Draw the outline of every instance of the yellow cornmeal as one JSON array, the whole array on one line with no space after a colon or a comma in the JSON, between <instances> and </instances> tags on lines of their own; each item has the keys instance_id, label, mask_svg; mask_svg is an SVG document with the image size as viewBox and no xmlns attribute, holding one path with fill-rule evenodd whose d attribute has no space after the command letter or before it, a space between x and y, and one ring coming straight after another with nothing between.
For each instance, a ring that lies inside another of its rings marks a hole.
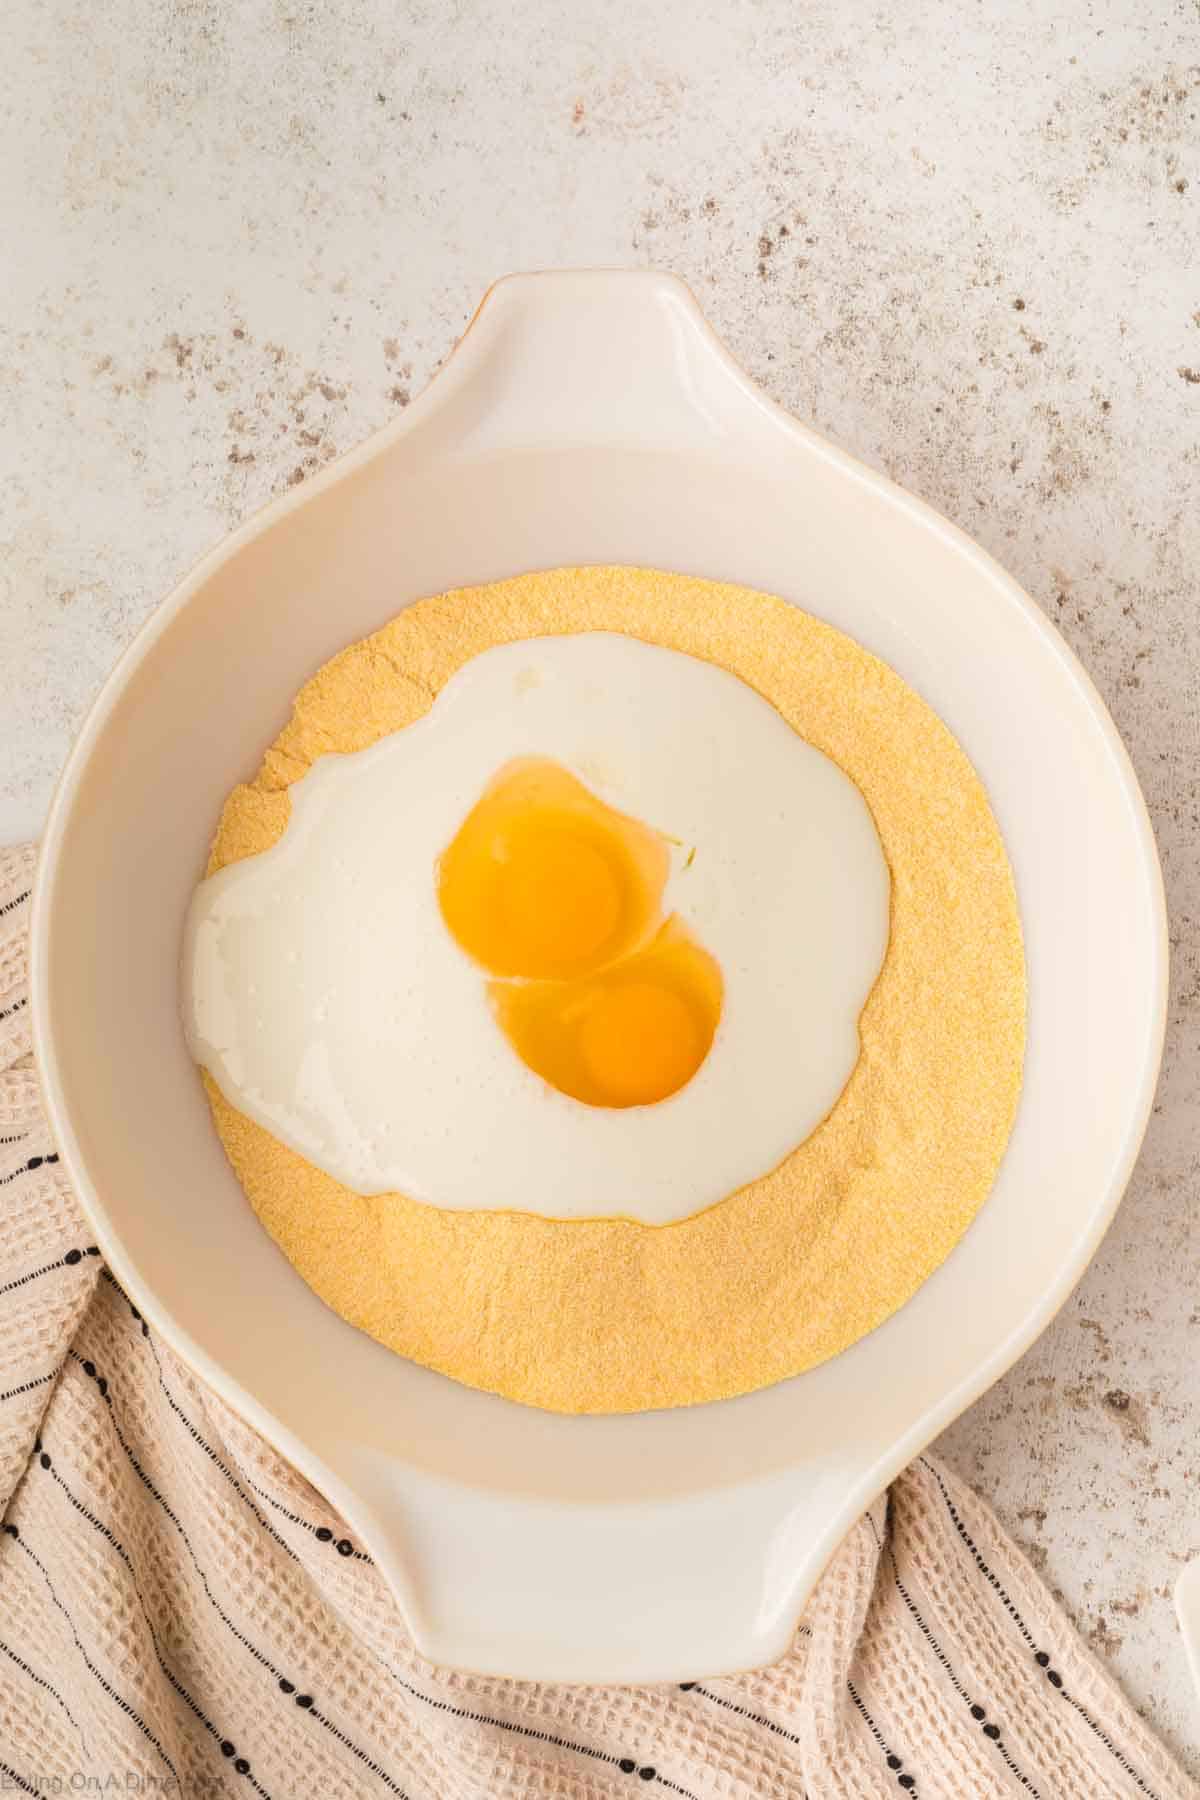
<instances>
[{"instance_id":1,"label":"yellow cornmeal","mask_svg":"<svg viewBox=\"0 0 1200 1800\"><path fill-rule=\"evenodd\" d=\"M205 1079L218 1130L237 1175L265 1226L306 1281L339 1314L403 1355L475 1387L564 1413L667 1407L733 1396L802 1372L852 1344L900 1307L948 1254L975 1216L995 1178L1018 1104L1025 1029L1025 977L1020 923L1010 866L982 785L949 730L896 674L850 639L779 599L730 585L633 568L582 568L539 573L425 600L332 660L307 684L254 781L229 795L212 852L209 872L274 844L290 816L287 789L324 752L355 752L422 716L446 680L467 660L499 642L578 631L618 631L711 661L740 676L856 782L870 806L892 874L892 930L886 961L861 1019L862 1055L831 1115L776 1170L693 1218L659 1228L623 1220L549 1221L530 1214L446 1211L394 1194L364 1198L341 1186L231 1107Z\"/></svg>"}]
</instances>

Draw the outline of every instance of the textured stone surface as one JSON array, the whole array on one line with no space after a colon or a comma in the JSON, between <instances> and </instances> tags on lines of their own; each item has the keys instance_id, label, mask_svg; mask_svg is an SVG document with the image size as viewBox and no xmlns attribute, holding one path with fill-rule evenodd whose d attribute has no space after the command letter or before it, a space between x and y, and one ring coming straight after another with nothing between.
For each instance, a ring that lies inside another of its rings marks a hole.
<instances>
[{"instance_id":1,"label":"textured stone surface","mask_svg":"<svg viewBox=\"0 0 1200 1800\"><path fill-rule=\"evenodd\" d=\"M1017 0L882 8L856 0L628 4L422 0L112 0L102 16L57 0L14 0L0 70L0 204L7 248L0 311L0 839L36 831L74 724L115 655L190 561L250 510L393 416L444 357L488 281L510 267L651 262L687 276L719 331L776 398L944 509L999 556L1059 624L1097 681L1129 743L1155 818L1172 906L1175 954L1166 1072L1140 1168L1115 1226L1080 1291L1036 1349L944 1439L944 1450L998 1505L1093 1642L1178 1747L1196 1739L1198 1723L1168 1598L1180 1562L1200 1551L1200 1298L1197 1294L1200 1113L1200 770L1197 468L1200 462L1200 38L1193 3Z\"/></svg>"}]
</instances>

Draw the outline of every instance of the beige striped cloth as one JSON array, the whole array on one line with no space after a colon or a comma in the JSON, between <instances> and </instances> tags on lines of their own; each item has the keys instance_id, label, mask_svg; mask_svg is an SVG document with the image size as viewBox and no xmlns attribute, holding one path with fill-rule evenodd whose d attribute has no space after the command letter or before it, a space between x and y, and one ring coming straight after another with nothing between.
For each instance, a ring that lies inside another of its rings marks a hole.
<instances>
[{"instance_id":1,"label":"beige striped cloth","mask_svg":"<svg viewBox=\"0 0 1200 1800\"><path fill-rule=\"evenodd\" d=\"M190 1374L107 1274L57 1160L31 1071L25 943L34 854L0 851L0 1297L0 1792L261 1796L261 1800L502 1800L513 1795L595 1800L752 1800L839 1797L927 1800L1196 1800L1200 1796L1083 1645L985 1506L932 1459L921 1458L850 1534L818 1588L784 1662L754 1674L627 1690L524 1684L436 1669L416 1655L380 1574L330 1506Z\"/></svg>"}]
</instances>

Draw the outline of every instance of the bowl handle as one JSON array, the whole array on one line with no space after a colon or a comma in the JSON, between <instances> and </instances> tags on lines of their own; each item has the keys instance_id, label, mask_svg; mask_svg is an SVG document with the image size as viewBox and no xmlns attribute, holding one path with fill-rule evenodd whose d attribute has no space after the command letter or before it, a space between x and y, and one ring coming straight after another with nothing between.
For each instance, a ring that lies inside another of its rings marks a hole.
<instances>
[{"instance_id":1,"label":"bowl handle","mask_svg":"<svg viewBox=\"0 0 1200 1800\"><path fill-rule=\"evenodd\" d=\"M678 277L653 271L599 270L513 274L490 287L446 367L404 415L405 428L427 430L450 456L560 442L677 450L717 450L796 432L797 426L743 372L708 325L690 289Z\"/></svg>"},{"instance_id":2,"label":"bowl handle","mask_svg":"<svg viewBox=\"0 0 1200 1800\"><path fill-rule=\"evenodd\" d=\"M802 1471L680 1497L595 1505L514 1495L508 1506L498 1497L395 1462L385 1454L347 1443L334 1457L342 1479L321 1470L320 1485L340 1507L395 1595L419 1653L435 1664L525 1680L612 1684L681 1682L768 1665L788 1653L805 1603L841 1539L885 1486L888 1469L852 1467L844 1456L816 1457Z\"/></svg>"}]
</instances>

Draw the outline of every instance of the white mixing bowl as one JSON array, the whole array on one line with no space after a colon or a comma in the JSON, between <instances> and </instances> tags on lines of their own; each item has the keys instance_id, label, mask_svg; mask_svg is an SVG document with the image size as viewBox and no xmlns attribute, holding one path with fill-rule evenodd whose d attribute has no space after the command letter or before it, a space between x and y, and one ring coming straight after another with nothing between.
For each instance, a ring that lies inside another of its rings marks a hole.
<instances>
[{"instance_id":1,"label":"white mixing bowl","mask_svg":"<svg viewBox=\"0 0 1200 1800\"><path fill-rule=\"evenodd\" d=\"M1165 1016L1166 936L1160 877L1148 819L1127 757L1100 699L1059 637L1001 568L948 522L775 409L723 352L682 284L650 273L562 273L513 277L493 288L447 368L394 425L250 522L196 568L149 622L104 689L67 764L47 829L32 932L37 1055L60 1151L111 1267L148 1319L199 1374L335 1502L393 1587L420 1650L438 1662L523 1677L615 1682L667 1680L763 1664L784 1653L806 1596L843 1533L892 1475L1012 1362L1060 1306L1097 1246L1129 1176L1151 1104ZM256 1221L223 1157L179 1024L181 924L226 790L252 772L315 667L417 597L538 568L593 562L651 565L758 586L802 605L867 645L913 684L960 738L988 787L1015 869L1027 939L1030 997L1027 1073L1017 1126L993 1195L951 1258L892 1320L824 1367L746 1398L671 1413L565 1419L474 1392L401 1360L340 1320L309 1291Z\"/></svg>"}]
</instances>

